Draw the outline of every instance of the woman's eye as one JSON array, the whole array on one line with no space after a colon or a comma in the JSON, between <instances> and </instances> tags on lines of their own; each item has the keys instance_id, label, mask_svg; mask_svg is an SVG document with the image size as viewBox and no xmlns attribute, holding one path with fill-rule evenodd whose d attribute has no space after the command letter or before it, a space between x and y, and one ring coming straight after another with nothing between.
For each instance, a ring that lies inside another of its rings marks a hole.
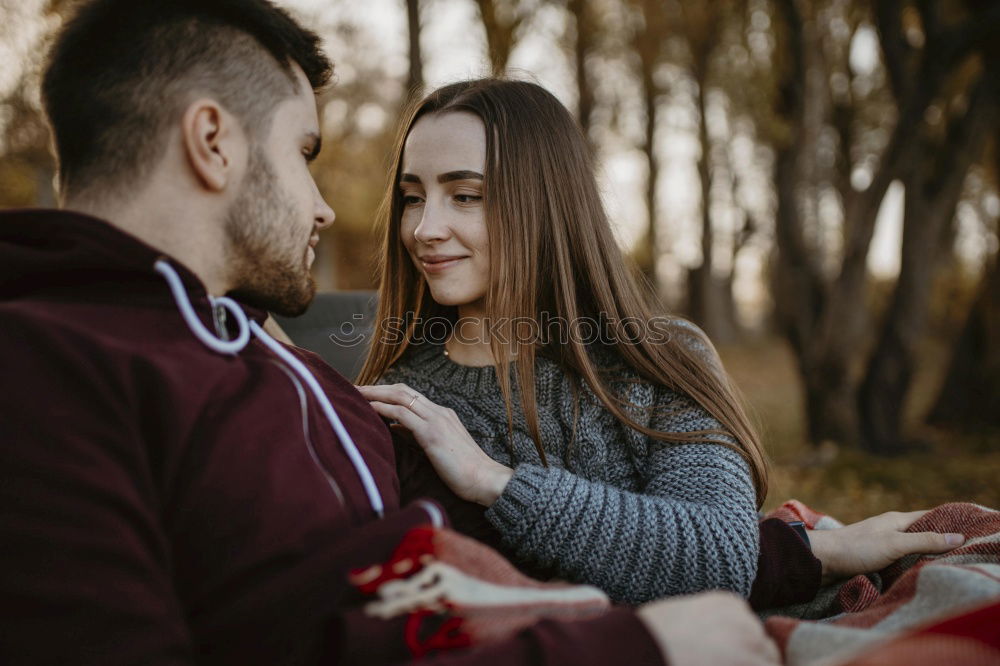
<instances>
[{"instance_id":1,"label":"woman's eye","mask_svg":"<svg viewBox=\"0 0 1000 666\"><path fill-rule=\"evenodd\" d=\"M461 194L455 194L454 198L457 202L465 204L470 203L481 201L482 197L481 195Z\"/></svg>"},{"instance_id":2,"label":"woman's eye","mask_svg":"<svg viewBox=\"0 0 1000 666\"><path fill-rule=\"evenodd\" d=\"M412 195L403 194L402 199L404 206L409 206L418 204L423 200L418 196L410 194Z\"/></svg>"}]
</instances>

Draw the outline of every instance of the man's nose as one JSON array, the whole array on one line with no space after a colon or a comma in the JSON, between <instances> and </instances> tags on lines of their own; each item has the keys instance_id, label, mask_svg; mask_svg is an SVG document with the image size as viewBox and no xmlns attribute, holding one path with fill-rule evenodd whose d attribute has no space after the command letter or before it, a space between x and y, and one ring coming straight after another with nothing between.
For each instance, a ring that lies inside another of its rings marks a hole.
<instances>
[{"instance_id":1,"label":"man's nose","mask_svg":"<svg viewBox=\"0 0 1000 666\"><path fill-rule=\"evenodd\" d=\"M336 215L332 208L327 203L321 194L317 193L317 205L315 213L315 218L317 230L321 231L332 225L335 220Z\"/></svg>"}]
</instances>

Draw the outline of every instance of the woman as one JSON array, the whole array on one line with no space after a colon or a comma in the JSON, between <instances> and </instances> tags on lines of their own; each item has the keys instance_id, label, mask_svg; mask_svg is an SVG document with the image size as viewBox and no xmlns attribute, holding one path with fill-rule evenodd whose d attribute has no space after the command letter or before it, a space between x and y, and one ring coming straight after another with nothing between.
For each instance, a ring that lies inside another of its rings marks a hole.
<instances>
[{"instance_id":1,"label":"woman","mask_svg":"<svg viewBox=\"0 0 1000 666\"><path fill-rule=\"evenodd\" d=\"M414 316L402 336L378 335L358 382L405 381L411 388L397 401L376 399L372 404L382 415L407 423L402 411L418 414L435 401L458 411L473 440L456 420L449 451L427 450L438 472L459 496L482 504L513 556L531 567L600 586L616 599L633 602L716 587L748 595L758 557L756 508L766 492L767 474L760 443L708 343L695 327L655 318L624 262L604 213L585 141L570 114L548 91L527 82L487 80L450 85L434 93L416 108L403 130L389 203L378 321L384 324ZM527 339L517 322L550 322L550 341ZM639 322L628 331L618 322Z\"/></svg>"},{"instance_id":2,"label":"woman","mask_svg":"<svg viewBox=\"0 0 1000 666\"><path fill-rule=\"evenodd\" d=\"M548 92L532 83L489 79L452 84L432 93L415 107L401 129L391 181L382 216L385 227L377 334L358 383L395 382L394 386L360 386L376 411L410 429L442 479L458 496L481 505L511 557L530 570L599 586L618 602L639 603L665 596L722 588L748 596L758 560L757 508L767 493L767 469L759 439L711 344L697 328L683 320L657 317L623 260L603 210L586 142L569 112Z\"/></svg>"}]
</instances>

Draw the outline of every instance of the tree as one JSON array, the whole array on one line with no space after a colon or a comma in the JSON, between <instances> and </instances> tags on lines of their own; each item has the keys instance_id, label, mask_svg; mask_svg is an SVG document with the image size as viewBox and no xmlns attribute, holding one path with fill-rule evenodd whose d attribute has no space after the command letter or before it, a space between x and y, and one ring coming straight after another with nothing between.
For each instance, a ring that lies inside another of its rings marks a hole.
<instances>
[{"instance_id":1,"label":"tree","mask_svg":"<svg viewBox=\"0 0 1000 666\"><path fill-rule=\"evenodd\" d=\"M50 132L40 107L40 91L42 68L41 59L26 59L16 83L9 94L0 103L0 144L5 164L4 187L0 187L0 205L33 206L54 206L56 202L55 177L55 161L49 149ZM71 0L49 0L42 9L41 16L33 20L40 20L62 17L72 5ZM45 53L60 21L50 22L38 37L38 42L31 47L30 52ZM22 22L33 18L25 16L4 23L0 37L26 30Z\"/></svg>"},{"instance_id":2,"label":"tree","mask_svg":"<svg viewBox=\"0 0 1000 666\"><path fill-rule=\"evenodd\" d=\"M700 150L697 167L700 187L701 233L700 243L702 257L701 264L688 271L688 303L687 314L704 329L709 336L718 342L731 341L735 336L735 318L731 293L726 291L731 283L716 276L713 267L716 250L715 225L712 212L712 200L716 169L713 163L713 146L709 131L708 114L709 87L714 85L715 78L714 63L716 51L721 46L725 24L741 6L731 1L708 3L683 0L679 4L679 15L689 56L687 71L695 85L695 104L698 120L698 139Z\"/></svg>"},{"instance_id":3,"label":"tree","mask_svg":"<svg viewBox=\"0 0 1000 666\"><path fill-rule=\"evenodd\" d=\"M898 0L875 3L874 17L898 113L868 187L844 197L843 249L838 265L830 278L809 247L799 196L805 184L801 181L802 147L813 143L810 121L819 101L805 94L810 67L820 67L809 55L817 52L814 16L804 14L802 8L816 12L814 3L776 0L782 31L782 71L776 112L785 120L788 132L776 151L775 177L779 203L776 217L777 257L775 273L779 321L795 352L805 384L810 437L815 442L831 440L850 444L862 440L857 397L866 338L870 329L865 304L868 281L867 257L878 211L890 183L896 180L910 182L925 147L920 139L929 109L946 89L956 70L974 51L981 51L1000 25L1000 7L985 5L972 8L960 20L944 25L933 2L918 2L913 6ZM948 217L947 192L942 189L933 194L937 216ZM922 34L925 47L899 45ZM891 311L891 318L915 311L912 305ZM911 303L921 290L920 286L902 298ZM938 242L932 233L917 242Z\"/></svg>"},{"instance_id":4,"label":"tree","mask_svg":"<svg viewBox=\"0 0 1000 666\"><path fill-rule=\"evenodd\" d=\"M801 139L805 132L806 114L806 74L805 61L807 49L804 21L795 0L778 0L776 4L779 29L779 75L775 100L775 115L784 122L775 143L774 180L777 197L775 221L776 255L773 278L777 320L796 356L805 387L810 440L816 443L827 439L842 440L850 437L850 400L843 400L837 405L832 404L831 396L839 397L840 392L825 384L826 377L821 368L813 336L818 324L818 317L826 298L826 288L821 270L806 238L798 202L799 182L799 164L803 159Z\"/></svg>"},{"instance_id":5,"label":"tree","mask_svg":"<svg viewBox=\"0 0 1000 666\"><path fill-rule=\"evenodd\" d=\"M595 100L592 78L586 63L597 48L599 27L593 0L567 0L567 11L574 36L573 47L573 60L577 92L577 103L576 116L586 135L590 138L590 126Z\"/></svg>"},{"instance_id":6,"label":"tree","mask_svg":"<svg viewBox=\"0 0 1000 666\"><path fill-rule=\"evenodd\" d=\"M645 115L642 150L647 166L647 175L645 197L648 219L642 251L637 254L638 269L644 274L656 293L661 292L656 270L656 262L660 254L660 241L658 233L659 211L657 200L657 191L659 184L660 163L656 147L656 137L661 99L667 91L662 88L657 78L657 72L665 58L664 44L670 32L669 24L663 0L629 0L631 30L630 45L636 56L640 94Z\"/></svg>"},{"instance_id":7,"label":"tree","mask_svg":"<svg viewBox=\"0 0 1000 666\"><path fill-rule=\"evenodd\" d=\"M995 254L984 270L978 293L954 347L949 367L938 396L928 416L928 423L967 431L988 430L995 432L1000 431L1000 272ZM1000 132L995 125L993 134L994 182L996 189L1000 192ZM997 230L994 225L994 239Z\"/></svg>"},{"instance_id":8,"label":"tree","mask_svg":"<svg viewBox=\"0 0 1000 666\"><path fill-rule=\"evenodd\" d=\"M420 12L420 0L406 0L408 34L409 54L409 72L407 82L407 90L409 95L415 96L420 95L424 86L423 63L420 42L421 29Z\"/></svg>"},{"instance_id":9,"label":"tree","mask_svg":"<svg viewBox=\"0 0 1000 666\"><path fill-rule=\"evenodd\" d=\"M924 134L914 140L922 146L920 159L905 179L904 221L901 269L877 343L859 392L859 407L864 448L874 453L891 454L906 450L901 429L903 410L917 361L917 347L924 330L932 282L943 255L942 248L948 248L949 232L968 169L982 155L983 140L998 123L998 91L994 78L980 72L973 84L962 87L962 110L954 112L946 128L935 137Z\"/></svg>"},{"instance_id":10,"label":"tree","mask_svg":"<svg viewBox=\"0 0 1000 666\"><path fill-rule=\"evenodd\" d=\"M511 53L516 42L517 35L527 15L513 0L502 1L492 0L476 0L479 15L484 28L487 45L488 57L494 75L499 76L504 74Z\"/></svg>"}]
</instances>

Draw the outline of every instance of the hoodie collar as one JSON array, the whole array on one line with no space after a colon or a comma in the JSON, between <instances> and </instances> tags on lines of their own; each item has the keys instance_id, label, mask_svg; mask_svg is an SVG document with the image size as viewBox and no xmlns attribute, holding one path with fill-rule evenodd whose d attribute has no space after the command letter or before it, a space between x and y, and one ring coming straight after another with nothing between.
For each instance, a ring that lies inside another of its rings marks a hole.
<instances>
[{"instance_id":1,"label":"hoodie collar","mask_svg":"<svg viewBox=\"0 0 1000 666\"><path fill-rule=\"evenodd\" d=\"M83 301L90 299L114 297L127 302L171 301L162 279L154 270L154 263L161 258L167 259L180 278L193 305L199 310L210 308L207 290L197 275L181 262L104 220L79 212L54 209L16 209L0 212L0 301L28 297L58 300L64 298ZM266 311L241 303L248 316L257 321L263 321L267 315Z\"/></svg>"}]
</instances>

